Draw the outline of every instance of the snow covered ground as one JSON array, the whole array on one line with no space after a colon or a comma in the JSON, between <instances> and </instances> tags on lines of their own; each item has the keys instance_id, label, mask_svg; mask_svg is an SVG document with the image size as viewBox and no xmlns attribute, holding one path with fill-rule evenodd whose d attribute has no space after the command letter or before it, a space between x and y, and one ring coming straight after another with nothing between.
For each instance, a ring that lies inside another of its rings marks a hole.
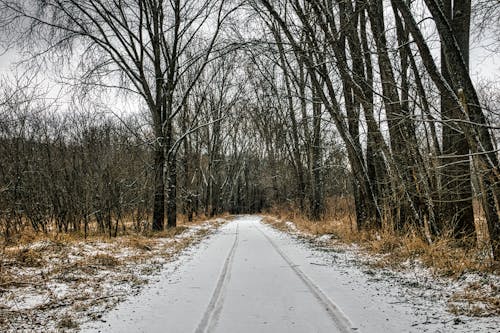
<instances>
[{"instance_id":1,"label":"snow covered ground","mask_svg":"<svg viewBox=\"0 0 500 333\"><path fill-rule=\"evenodd\" d=\"M497 332L500 325L499 317L475 318L454 315L447 311L452 285L437 280L419 268L403 272L369 269L356 251L348 248L320 246L329 241L326 236L312 244L263 224L259 216L242 216L222 227L216 234L197 245L174 262L166 265L157 280L137 295L131 297L97 321L89 323L82 328L85 332L310 332Z\"/></svg>"},{"instance_id":2,"label":"snow covered ground","mask_svg":"<svg viewBox=\"0 0 500 333\"><path fill-rule=\"evenodd\" d=\"M221 219L197 224L190 224L170 231L161 237L125 236L111 239L73 240L45 240L7 248L0 259L0 332L40 332L77 331L81 323L90 320L98 320L117 303L138 292L150 282L158 277L164 266L171 270L176 268L176 258L184 249L195 244L216 230L218 226L226 221Z\"/></svg>"}]
</instances>

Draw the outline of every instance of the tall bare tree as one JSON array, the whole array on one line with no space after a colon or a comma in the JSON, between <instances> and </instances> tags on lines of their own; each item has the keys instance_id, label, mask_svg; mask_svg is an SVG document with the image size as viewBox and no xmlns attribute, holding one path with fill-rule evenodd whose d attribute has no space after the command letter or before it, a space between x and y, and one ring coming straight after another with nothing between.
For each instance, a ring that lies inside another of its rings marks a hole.
<instances>
[{"instance_id":1,"label":"tall bare tree","mask_svg":"<svg viewBox=\"0 0 500 333\"><path fill-rule=\"evenodd\" d=\"M53 0L47 1L27 0L21 1L1 0L0 5L9 24L24 28L19 32L26 42L26 47L38 46L37 54L78 55L81 66L85 69L83 76L86 82L101 87L117 87L139 95L150 110L155 135L154 144L154 185L153 230L163 229L165 210L165 187L167 195L168 226L176 226L176 165L173 147L175 140L173 120L180 112L193 87L206 66L216 45L222 24L232 12L226 2L219 0L194 2L178 0L173 1L153 0L119 0L115 1L87 0ZM187 84L178 84L188 70L192 73ZM168 176L165 181L165 171Z\"/></svg>"}]
</instances>

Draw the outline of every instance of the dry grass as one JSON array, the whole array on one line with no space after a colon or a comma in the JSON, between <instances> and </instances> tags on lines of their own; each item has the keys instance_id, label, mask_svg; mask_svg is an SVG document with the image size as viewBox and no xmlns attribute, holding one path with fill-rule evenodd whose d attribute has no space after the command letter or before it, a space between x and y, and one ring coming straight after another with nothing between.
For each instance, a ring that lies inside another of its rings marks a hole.
<instances>
[{"instance_id":1,"label":"dry grass","mask_svg":"<svg viewBox=\"0 0 500 333\"><path fill-rule=\"evenodd\" d=\"M226 212L215 217L208 217L203 214L195 215L192 221L188 221L187 215L177 214L177 226L173 228L166 228L159 232L152 232L150 223L145 221L138 227L131 216L120 219L117 236L110 237L107 232L103 233L99 231L95 221L89 223L87 235L86 236L83 230L78 231L58 232L53 226L48 232L35 232L29 223L24 223L24 226L6 242L5 238L0 237L0 252L2 248L29 245L36 242L47 241L64 244L82 241L101 241L105 242L110 241L118 237L129 237L144 236L148 238L158 238L171 237L180 234L188 228L194 226L202 224L208 220L220 218L225 219L231 218L230 214Z\"/></svg>"},{"instance_id":2,"label":"dry grass","mask_svg":"<svg viewBox=\"0 0 500 333\"><path fill-rule=\"evenodd\" d=\"M79 326L78 322L77 322L71 317L67 317L62 319L61 319L57 325L59 329L63 330L72 329L77 329Z\"/></svg>"},{"instance_id":3,"label":"dry grass","mask_svg":"<svg viewBox=\"0 0 500 333\"><path fill-rule=\"evenodd\" d=\"M274 208L269 211L269 215L265 217L265 221L277 228L286 231L292 231L286 221L293 221L294 228L304 234L313 236L330 235L338 241L349 244L355 243L370 253L381 255L379 261L374 265L395 267L409 260L419 260L427 267L433 269L436 274L448 276L458 277L467 272L486 272L500 274L500 266L492 261L485 248L478 247L469 239L455 239L448 237L443 237L434 240L432 244L428 243L418 231L409 229L405 234L399 234L391 230L370 230L356 231L355 222L355 216L353 212L353 204L348 198L330 198L327 204L327 211L321 221L311 221L301 212L293 207L279 208ZM332 209L331 205L339 207Z\"/></svg>"},{"instance_id":4,"label":"dry grass","mask_svg":"<svg viewBox=\"0 0 500 333\"><path fill-rule=\"evenodd\" d=\"M481 284L476 282L469 285L462 291L454 294L449 301L449 309L453 314L460 315L471 315L479 317L500 316L500 286L490 283Z\"/></svg>"},{"instance_id":5,"label":"dry grass","mask_svg":"<svg viewBox=\"0 0 500 333\"><path fill-rule=\"evenodd\" d=\"M283 220L283 227L285 231L289 228L284 224L284 221L292 221L301 232L313 235L319 235L330 234L338 238L348 241L352 239L352 237L356 235L355 230L355 215L352 213L353 209L353 204L352 199L344 197L338 198L328 198L326 204L326 211L321 221L311 221L302 210L295 206L281 207L274 207L269 210L267 218L275 220L271 223L278 223Z\"/></svg>"},{"instance_id":6,"label":"dry grass","mask_svg":"<svg viewBox=\"0 0 500 333\"><path fill-rule=\"evenodd\" d=\"M399 236L392 233L375 234L375 237L361 237L360 245L371 253L380 254L384 254L379 260L373 263L373 266L398 268L409 260L414 261L418 261L426 267L431 269L436 275L457 278L461 277L464 273L477 272L499 274L500 272L497 265L493 264L490 258L483 250L471 245L470 241L464 240L458 240L444 237L436 240L431 244L427 243L422 237L414 233L411 233Z\"/></svg>"},{"instance_id":7,"label":"dry grass","mask_svg":"<svg viewBox=\"0 0 500 333\"><path fill-rule=\"evenodd\" d=\"M176 227L168 228L162 231L156 232L148 231L144 233L144 235L150 238L158 238L173 237L182 233L190 227L183 225L177 225Z\"/></svg>"},{"instance_id":8,"label":"dry grass","mask_svg":"<svg viewBox=\"0 0 500 333\"><path fill-rule=\"evenodd\" d=\"M323 220L319 221L311 221L298 210L289 208L274 208L263 218L265 222L280 230L293 233L301 237L306 237L313 240L323 235L331 235L326 245L323 241L322 246L333 246L356 244L358 249L369 256L370 260L366 263L374 268L407 269L409 263L416 263L426 268L437 277L449 278L456 280L469 273L487 276L500 276L500 266L498 262L492 262L488 250L477 245L469 239L463 239L459 240L448 237L442 237L429 244L417 230L409 230L402 235L389 230L371 230L357 232L353 224L355 220L354 215L349 209L350 203L344 199L339 202L341 207L332 215L332 209L328 210ZM458 292L454 294L450 302L450 312L458 314L466 314L474 316L488 316L500 314L500 286L488 282L499 280L485 278L483 283L467 285L463 292ZM335 200L331 199L330 204L334 204Z\"/></svg>"},{"instance_id":9,"label":"dry grass","mask_svg":"<svg viewBox=\"0 0 500 333\"><path fill-rule=\"evenodd\" d=\"M75 330L81 322L91 318L98 319L100 313L104 312L125 296L135 291L147 282L149 276L154 273L183 250L197 242L223 224L224 220L213 220L208 223L200 219L193 222L181 220L176 228L170 228L158 233L128 231L115 238L98 235L91 235L85 239L80 233L62 234L53 233L45 234L28 233L19 236L14 243L0 245L0 332L26 331L60 331Z\"/></svg>"},{"instance_id":10,"label":"dry grass","mask_svg":"<svg viewBox=\"0 0 500 333\"><path fill-rule=\"evenodd\" d=\"M119 265L120 264L120 260L113 256L105 253L95 254L91 259L90 257L91 262L92 262L98 265L108 267L114 267Z\"/></svg>"},{"instance_id":11,"label":"dry grass","mask_svg":"<svg viewBox=\"0 0 500 333\"><path fill-rule=\"evenodd\" d=\"M122 242L124 246L142 251L150 251L152 250L154 245L154 241L151 239L147 237L141 236L132 236L125 238Z\"/></svg>"},{"instance_id":12,"label":"dry grass","mask_svg":"<svg viewBox=\"0 0 500 333\"><path fill-rule=\"evenodd\" d=\"M35 250L27 248L21 248L11 251L7 250L5 254L6 258L10 258L21 266L24 267L40 267L44 265L45 261L41 253Z\"/></svg>"}]
</instances>

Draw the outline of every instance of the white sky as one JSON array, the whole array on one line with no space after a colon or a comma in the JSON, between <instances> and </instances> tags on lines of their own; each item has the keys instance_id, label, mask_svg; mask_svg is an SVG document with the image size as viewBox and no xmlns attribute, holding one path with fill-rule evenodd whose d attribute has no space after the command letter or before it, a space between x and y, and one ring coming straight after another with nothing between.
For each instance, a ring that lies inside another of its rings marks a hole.
<instances>
[{"instance_id":1,"label":"white sky","mask_svg":"<svg viewBox=\"0 0 500 333\"><path fill-rule=\"evenodd\" d=\"M476 41L472 41L471 49L470 54L470 69L471 75L474 81L476 81L481 78L488 79L495 81L500 81L500 55L491 51L487 47L479 45Z\"/></svg>"},{"instance_id":2,"label":"white sky","mask_svg":"<svg viewBox=\"0 0 500 333\"><path fill-rule=\"evenodd\" d=\"M500 54L492 51L492 44L495 40L495 36L484 36L479 40L471 35L470 72L473 80L477 82L485 79L489 81L500 82ZM19 59L19 55L13 50L9 50L9 51L0 55L0 76L11 76L16 70L14 65L15 61ZM439 50L435 49L437 55L439 54ZM48 83L49 85L51 81L49 77ZM498 48L500 46L494 45Z\"/></svg>"},{"instance_id":3,"label":"white sky","mask_svg":"<svg viewBox=\"0 0 500 333\"><path fill-rule=\"evenodd\" d=\"M4 54L0 55L0 73L2 74L9 73L11 70L10 66L11 67L13 60L17 58L17 57L16 53L11 50Z\"/></svg>"}]
</instances>

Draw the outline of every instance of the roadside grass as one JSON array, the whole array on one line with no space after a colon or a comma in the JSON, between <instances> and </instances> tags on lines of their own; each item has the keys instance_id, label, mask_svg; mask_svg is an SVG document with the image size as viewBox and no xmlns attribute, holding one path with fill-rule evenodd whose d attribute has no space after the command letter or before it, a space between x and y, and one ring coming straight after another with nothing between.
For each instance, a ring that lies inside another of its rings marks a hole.
<instances>
[{"instance_id":1,"label":"roadside grass","mask_svg":"<svg viewBox=\"0 0 500 333\"><path fill-rule=\"evenodd\" d=\"M177 227L154 233L148 231L138 232L131 230L112 238L99 235L90 235L86 238L81 233L61 234L54 233L21 235L14 243L0 244L0 331L5 332L30 331L70 331L77 330L80 324L88 320L97 320L107 311L126 296L137 292L166 263L172 260L186 248L200 241L231 218L226 213L225 218L216 218L208 221L200 219L193 222L181 219Z\"/></svg>"},{"instance_id":2,"label":"roadside grass","mask_svg":"<svg viewBox=\"0 0 500 333\"><path fill-rule=\"evenodd\" d=\"M278 229L289 232L297 231L302 234L314 237L325 235L331 235L334 242L340 242L348 244L356 244L369 253L382 255L374 265L397 267L409 260L420 260L425 267L432 269L435 274L441 276L448 276L457 278L468 272L479 272L500 274L500 263L492 261L487 248L477 245L475 241L467 238L457 239L446 236L435 238L430 245L416 229L409 229L403 233L398 233L388 228L380 230L367 230L357 231L355 225L355 216L349 208L346 199L342 199L339 204L345 208L333 210L329 208L321 221L311 221L299 210L292 207L271 209L264 217L264 221Z\"/></svg>"},{"instance_id":3,"label":"roadside grass","mask_svg":"<svg viewBox=\"0 0 500 333\"><path fill-rule=\"evenodd\" d=\"M500 286L491 281L499 281L500 269L499 263L492 261L487 249L476 244L483 244L469 239L455 239L445 236L435 239L430 245L418 231L409 229L404 233L397 233L391 230L365 230L357 232L354 224L355 218L347 200L342 199L334 212L330 207L321 221L311 221L299 210L292 207L278 208L274 207L265 214L263 221L280 230L312 240L321 240L321 247L355 246L356 250L360 251L370 258L364 263L372 268L402 270L418 265L429 271L435 278L446 278L456 282L469 274L473 274L480 278L480 282L475 281L471 282L460 291L454 294L449 301L449 311L456 314L465 314L473 316L491 316L500 315ZM326 242L324 236L329 235ZM492 280L488 277L497 277Z\"/></svg>"},{"instance_id":4,"label":"roadside grass","mask_svg":"<svg viewBox=\"0 0 500 333\"><path fill-rule=\"evenodd\" d=\"M106 241L125 236L133 237L136 236L144 236L148 238L157 238L173 236L181 233L191 226L195 226L216 218L229 218L232 216L228 213L224 213L211 218L203 214L195 215L192 221L188 221L187 215L182 214L178 214L176 227L169 228L165 226L164 231L152 231L151 224L147 221L135 222L133 217L123 217L118 221L113 221L113 224L118 223L117 232L116 237L113 230L111 237L108 231L99 230L97 222L93 220L88 223L87 233L85 233L82 225L80 230L74 231L58 231L53 222L47 224L47 229L45 232L41 231L35 232L29 222L25 221L18 230L10 236L8 240L0 233L0 249L5 247L20 246L46 240L59 243L64 243L85 240L92 240Z\"/></svg>"}]
</instances>

